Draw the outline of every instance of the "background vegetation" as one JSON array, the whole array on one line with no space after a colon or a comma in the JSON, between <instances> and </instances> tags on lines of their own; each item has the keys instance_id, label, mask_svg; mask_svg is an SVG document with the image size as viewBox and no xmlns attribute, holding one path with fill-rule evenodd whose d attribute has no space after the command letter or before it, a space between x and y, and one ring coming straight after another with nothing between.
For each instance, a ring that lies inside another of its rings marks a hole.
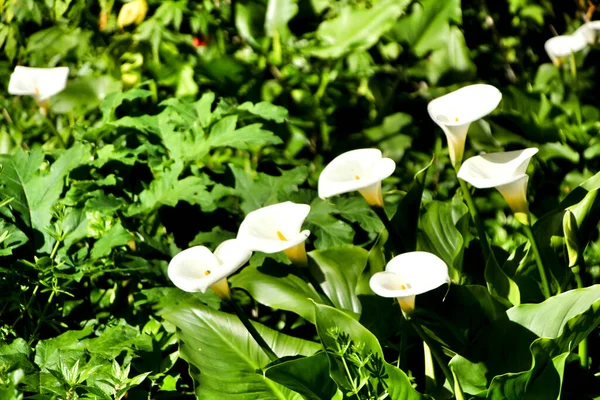
<instances>
[{"instance_id":1,"label":"background vegetation","mask_svg":"<svg viewBox=\"0 0 600 400\"><path fill-rule=\"evenodd\" d=\"M425 106L433 98L473 82L485 82L500 88L504 101L492 116L471 126L466 155L538 146L529 186L531 212L539 217L560 208L564 198L599 169L598 45L575 54L576 76L568 65L551 65L543 46L547 38L577 29L595 10L585 1L536 1L380 0L150 1L143 22L119 28L116 17L123 3L112 0L0 0L0 92L0 146L2 169L0 186L0 398L17 399L35 395L35 399L114 398L192 398L194 393L193 379L207 360L182 360L174 323L164 320L160 311L192 302L205 312L204 318L227 323L214 293L189 295L172 286L165 274L169 260L181 250L200 243L210 248L233 236L245 214L262 206L288 200L311 204L309 250L352 244L359 261L376 242L383 225L362 199L349 195L326 202L316 197L316 183L323 166L338 154L354 148L377 147L397 162L397 173L385 182L387 206L393 211L412 186L415 174L435 158L425 181L417 245L465 271L469 283L484 284L480 251L468 224L468 211L458 198L456 174L449 163L444 135L428 116ZM256 253L243 271L231 280L235 295L252 318L281 333L314 341L317 328L303 317L262 296L257 273L277 278L289 262L285 256ZM518 273L536 268L533 260L524 256L526 238L498 192L476 190L475 197L498 258L521 287L522 302L541 302L541 294L528 275ZM6 95L9 78L16 64L37 67L69 66L71 75L66 90L52 98L46 117L32 98ZM361 322L376 335L392 358L401 350L390 345L404 339L398 308L363 295ZM600 396L597 376L600 346L590 346L590 369L584 370L570 358L564 376L563 397L577 399ZM585 285L599 283L600 252L594 196L590 219L580 227ZM415 384L423 386L421 352L411 335L404 345L413 356L399 365ZM571 272L555 263L553 274L555 293L575 288ZM479 331L470 325L458 346L471 345ZM437 230L451 225L450 244L439 242ZM235 372L230 378L233 383L263 378ZM214 341L207 326L194 329ZM597 343L598 330L592 330L590 343ZM460 299L449 303L470 310ZM549 233L548 226L540 225L538 234ZM564 261L564 252L548 255ZM435 220L453 214L452 222ZM242 398L273 398L265 394ZM520 360L528 369L532 360Z\"/></svg>"}]
</instances>

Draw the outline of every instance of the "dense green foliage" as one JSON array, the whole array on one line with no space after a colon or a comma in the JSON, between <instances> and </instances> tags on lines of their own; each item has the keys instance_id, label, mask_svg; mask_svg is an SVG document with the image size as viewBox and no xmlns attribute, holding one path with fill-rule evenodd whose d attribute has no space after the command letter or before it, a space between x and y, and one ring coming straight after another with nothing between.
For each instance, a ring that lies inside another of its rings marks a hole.
<instances>
[{"instance_id":1,"label":"dense green foliage","mask_svg":"<svg viewBox=\"0 0 600 400\"><path fill-rule=\"evenodd\" d=\"M150 1L143 23L120 27L116 20L123 3L112 0L0 0L0 165L0 399L155 399L180 398L221 399L390 399L451 398L454 390L437 367L426 376L419 325L440 349L467 398L517 399L594 398L600 395L600 340L600 240L598 235L600 174L599 45L592 45L558 66L549 62L543 43L556 33L574 32L594 11L592 3L551 1L368 0ZM475 190L473 195L498 263L487 263L449 158L444 135L426 113L429 100L473 82L491 83L501 90L504 100L492 115L471 125L465 159L475 154L535 147L540 149L529 168L529 205L535 221L532 228L549 273L552 298L544 301L535 260L523 229L495 190ZM254 253L248 265L230 278L233 295L281 360L271 362L224 301L212 293L186 293L174 287L167 277L168 261L181 250L199 244L211 249L234 236L245 215L260 207L289 200L312 205L307 221L310 269L295 267L283 253ZM319 174L332 158L350 149L376 147L398 164L395 174L383 182L385 209L404 239L404 250L424 250L438 255L449 267L452 284L418 296L414 324L404 319L395 301L377 296L369 289L369 277L382 269L395 251L379 217L357 193L320 200L316 191ZM8 82L16 64L37 67L69 66L70 76L67 88L41 107L32 97L7 95ZM577 347L587 336L588 361L579 358ZM326 277L319 286L310 282L309 273Z\"/></svg>"}]
</instances>

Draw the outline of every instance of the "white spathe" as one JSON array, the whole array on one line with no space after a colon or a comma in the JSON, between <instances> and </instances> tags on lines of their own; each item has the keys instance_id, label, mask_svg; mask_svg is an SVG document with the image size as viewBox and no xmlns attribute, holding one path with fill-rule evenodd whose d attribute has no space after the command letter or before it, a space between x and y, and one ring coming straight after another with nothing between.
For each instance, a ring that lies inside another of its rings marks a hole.
<instances>
[{"instance_id":1,"label":"white spathe","mask_svg":"<svg viewBox=\"0 0 600 400\"><path fill-rule=\"evenodd\" d=\"M496 87L486 84L477 84L464 87L430 101L428 105L428 111L430 116L437 125L441 127L447 138L450 158L453 166L459 165L462 160L467 133L471 123L484 117L496 109L502 98L502 94Z\"/></svg>"},{"instance_id":2,"label":"white spathe","mask_svg":"<svg viewBox=\"0 0 600 400\"><path fill-rule=\"evenodd\" d=\"M226 278L238 270L250 259L252 252L248 250L236 239L230 239L222 243L215 249L214 253L204 246L195 246L178 253L171 261L168 266L168 276L177 287L187 292L205 292L211 286L219 296L229 297L229 289Z\"/></svg>"},{"instance_id":3,"label":"white spathe","mask_svg":"<svg viewBox=\"0 0 600 400\"><path fill-rule=\"evenodd\" d=\"M431 253L419 251L415 251L401 254L391 259L386 266L385 271L376 273L370 278L370 287L378 296L393 298L397 298L404 314L408 317L414 311L415 305L415 296L435 289L444 284L450 282L447 265L442 259Z\"/></svg>"},{"instance_id":4,"label":"white spathe","mask_svg":"<svg viewBox=\"0 0 600 400\"><path fill-rule=\"evenodd\" d=\"M358 149L343 153L335 158L327 165L319 176L318 187L318 194L320 198L324 199L340 194L355 191L359 191L367 201L371 205L383 207L383 199L381 191L381 181L386 178L392 175L395 170L396 166L395 162L391 159L383 157L380 149Z\"/></svg>"},{"instance_id":5,"label":"white spathe","mask_svg":"<svg viewBox=\"0 0 600 400\"><path fill-rule=\"evenodd\" d=\"M303 224L310 211L310 206L305 204L299 204L287 201L258 209L249 213L242 222L238 231L237 238L248 249L252 251L260 251L266 253L274 253L298 248L295 246L303 246L304 242L310 234L310 230L301 230Z\"/></svg>"},{"instance_id":6,"label":"white spathe","mask_svg":"<svg viewBox=\"0 0 600 400\"><path fill-rule=\"evenodd\" d=\"M21 66L17 66L11 75L9 83L8 92L14 95L29 95L35 97L37 101L43 101L51 97L65 89L69 72L69 67L45 68L34 68Z\"/></svg>"},{"instance_id":7,"label":"white spathe","mask_svg":"<svg viewBox=\"0 0 600 400\"><path fill-rule=\"evenodd\" d=\"M496 188L503 196L515 214L520 213L528 214L528 209L526 195L528 176L526 173L527 168L532 157L538 152L538 148L526 148L528 149L514 151L493 153L472 157L465 161L458 172L458 177L469 183L475 187L480 189L489 188Z\"/></svg>"},{"instance_id":8,"label":"white spathe","mask_svg":"<svg viewBox=\"0 0 600 400\"><path fill-rule=\"evenodd\" d=\"M587 27L577 31L571 35L563 35L554 37L547 40L544 46L547 53L552 62L558 65L562 59L569 56L573 53L580 51L586 47L591 34Z\"/></svg>"},{"instance_id":9,"label":"white spathe","mask_svg":"<svg viewBox=\"0 0 600 400\"><path fill-rule=\"evenodd\" d=\"M591 21L584 24L577 29L573 35L582 35L586 40L589 44L593 44L597 41L598 37L598 31L600 31L600 19L595 21Z\"/></svg>"}]
</instances>

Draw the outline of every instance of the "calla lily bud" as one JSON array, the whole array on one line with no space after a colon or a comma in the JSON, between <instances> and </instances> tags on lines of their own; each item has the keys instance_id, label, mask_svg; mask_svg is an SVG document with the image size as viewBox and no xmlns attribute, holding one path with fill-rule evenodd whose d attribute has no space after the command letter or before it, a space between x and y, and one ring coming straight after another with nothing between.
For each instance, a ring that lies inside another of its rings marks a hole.
<instances>
[{"instance_id":1,"label":"calla lily bud","mask_svg":"<svg viewBox=\"0 0 600 400\"><path fill-rule=\"evenodd\" d=\"M441 127L445 134L448 142L449 155L453 166L458 167L462 161L467 133L471 123L484 117L496 109L502 98L502 94L496 87L485 84L476 84L467 86L432 100L428 105L428 111L430 116L437 125Z\"/></svg>"},{"instance_id":2,"label":"calla lily bud","mask_svg":"<svg viewBox=\"0 0 600 400\"><path fill-rule=\"evenodd\" d=\"M359 149L346 152L340 155L330 162L324 169L319 177L318 186L318 191L319 197L323 199L344 193L355 191L359 191L371 206L383 207L383 198L381 188L381 181L386 178L392 175L396 166L395 162L391 159L382 157L381 151L377 149Z\"/></svg>"},{"instance_id":3,"label":"calla lily bud","mask_svg":"<svg viewBox=\"0 0 600 400\"><path fill-rule=\"evenodd\" d=\"M34 68L21 66L17 66L11 75L9 83L8 92L14 95L29 95L34 97L38 102L42 102L57 94L65 89L69 72L69 67L45 68Z\"/></svg>"},{"instance_id":4,"label":"calla lily bud","mask_svg":"<svg viewBox=\"0 0 600 400\"><path fill-rule=\"evenodd\" d=\"M465 161L458 172L458 177L469 183L473 186L480 189L487 188L496 188L503 196L518 220L524 224L529 225L529 212L527 198L527 192L528 176L526 172L531 158L538 152L538 148L529 148L524 150L493 153L472 157Z\"/></svg>"},{"instance_id":5,"label":"calla lily bud","mask_svg":"<svg viewBox=\"0 0 600 400\"><path fill-rule=\"evenodd\" d=\"M577 31L571 35L563 35L554 37L547 40L544 46L547 53L552 62L557 65L560 65L563 59L570 56L571 54L579 51L585 48L591 38L591 33L587 28Z\"/></svg>"},{"instance_id":6,"label":"calla lily bud","mask_svg":"<svg viewBox=\"0 0 600 400\"><path fill-rule=\"evenodd\" d=\"M260 251L268 254L284 251L290 260L296 264L307 265L307 257L304 243L310 234L310 230L301 230L303 224L310 211L310 206L305 204L298 204L287 201L258 209L249 213L241 224L236 238L248 249L254 251Z\"/></svg>"},{"instance_id":7,"label":"calla lily bud","mask_svg":"<svg viewBox=\"0 0 600 400\"><path fill-rule=\"evenodd\" d=\"M148 10L148 6L146 0L133 0L123 5L120 11L117 20L117 24L120 29L128 25L135 24L139 24L143 22L146 14Z\"/></svg>"},{"instance_id":8,"label":"calla lily bud","mask_svg":"<svg viewBox=\"0 0 600 400\"><path fill-rule=\"evenodd\" d=\"M227 277L231 275L239 269L250 259L252 252L248 250L236 239L231 239L220 244L213 254L208 248L201 246L192 247L181 252L172 259L168 267L168 276L177 287L187 292L200 292L205 293L209 286L220 298L227 299L231 298Z\"/></svg>"},{"instance_id":9,"label":"calla lily bud","mask_svg":"<svg viewBox=\"0 0 600 400\"><path fill-rule=\"evenodd\" d=\"M415 299L417 295L430 291L437 288L442 285L450 282L447 265L442 259L431 253L418 251L401 254L391 259L386 266L385 271L376 273L370 278L370 288L379 296L397 299L404 315L409 318L414 311L415 307Z\"/></svg>"},{"instance_id":10,"label":"calla lily bud","mask_svg":"<svg viewBox=\"0 0 600 400\"><path fill-rule=\"evenodd\" d=\"M563 217L563 230L569 263L569 267L576 267L579 255L579 249L577 233L578 231L577 222L574 213L567 209Z\"/></svg>"}]
</instances>

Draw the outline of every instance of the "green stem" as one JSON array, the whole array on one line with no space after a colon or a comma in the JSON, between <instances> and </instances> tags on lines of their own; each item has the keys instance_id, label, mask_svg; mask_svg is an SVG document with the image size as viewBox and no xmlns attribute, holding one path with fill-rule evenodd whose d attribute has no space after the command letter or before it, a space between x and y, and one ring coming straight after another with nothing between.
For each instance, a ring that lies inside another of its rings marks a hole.
<instances>
[{"instance_id":1,"label":"green stem","mask_svg":"<svg viewBox=\"0 0 600 400\"><path fill-rule=\"evenodd\" d=\"M546 299L552 296L551 295L547 278L541 255L534 237L533 232L529 224L524 224L523 226L526 234L528 238L535 257L536 262L539 272L541 278L542 284L543 293ZM531 220L531 218L528 219Z\"/></svg>"},{"instance_id":2,"label":"green stem","mask_svg":"<svg viewBox=\"0 0 600 400\"><path fill-rule=\"evenodd\" d=\"M578 353L580 362L580 366L585 369L589 369L588 356L588 341L586 336L579 344L578 349ZM585 287L583 281L581 277L581 273L584 268L583 254L580 254L579 257L580 262L572 270L574 274L578 289Z\"/></svg>"},{"instance_id":3,"label":"green stem","mask_svg":"<svg viewBox=\"0 0 600 400\"><path fill-rule=\"evenodd\" d=\"M494 256L486 234L485 229L477 211L475 205L465 181L459 178L458 180L460 185L463 196L467 204L473 221L477 230L479 238L481 243L481 247L486 263L490 258Z\"/></svg>"},{"instance_id":4,"label":"green stem","mask_svg":"<svg viewBox=\"0 0 600 400\"><path fill-rule=\"evenodd\" d=\"M431 353L438 364L441 368L448 382L452 388L453 392L457 386L460 391L460 386L456 385L455 384L453 375L449 368L447 363L443 358L441 350L436 342L430 339L429 337L418 323L410 319L408 320L413 328L421 338L427 345ZM454 396L457 396L456 392Z\"/></svg>"},{"instance_id":5,"label":"green stem","mask_svg":"<svg viewBox=\"0 0 600 400\"><path fill-rule=\"evenodd\" d=\"M226 302L233 308L235 313L238 317L247 330L271 361L275 361L279 358L273 351L263 338L258 332L254 326L250 321L240 306L232 298Z\"/></svg>"},{"instance_id":6,"label":"green stem","mask_svg":"<svg viewBox=\"0 0 600 400\"><path fill-rule=\"evenodd\" d=\"M52 132L58 140L63 148L67 149L67 145L65 142L63 138L56 128L52 123L46 115L44 119L47 125L48 125Z\"/></svg>"},{"instance_id":7,"label":"green stem","mask_svg":"<svg viewBox=\"0 0 600 400\"><path fill-rule=\"evenodd\" d=\"M407 251L405 247L399 234L395 228L391 223L383 207L375 206L370 207L377 215L381 221L388 232L389 236L388 240L392 241L394 249L400 254Z\"/></svg>"}]
</instances>

